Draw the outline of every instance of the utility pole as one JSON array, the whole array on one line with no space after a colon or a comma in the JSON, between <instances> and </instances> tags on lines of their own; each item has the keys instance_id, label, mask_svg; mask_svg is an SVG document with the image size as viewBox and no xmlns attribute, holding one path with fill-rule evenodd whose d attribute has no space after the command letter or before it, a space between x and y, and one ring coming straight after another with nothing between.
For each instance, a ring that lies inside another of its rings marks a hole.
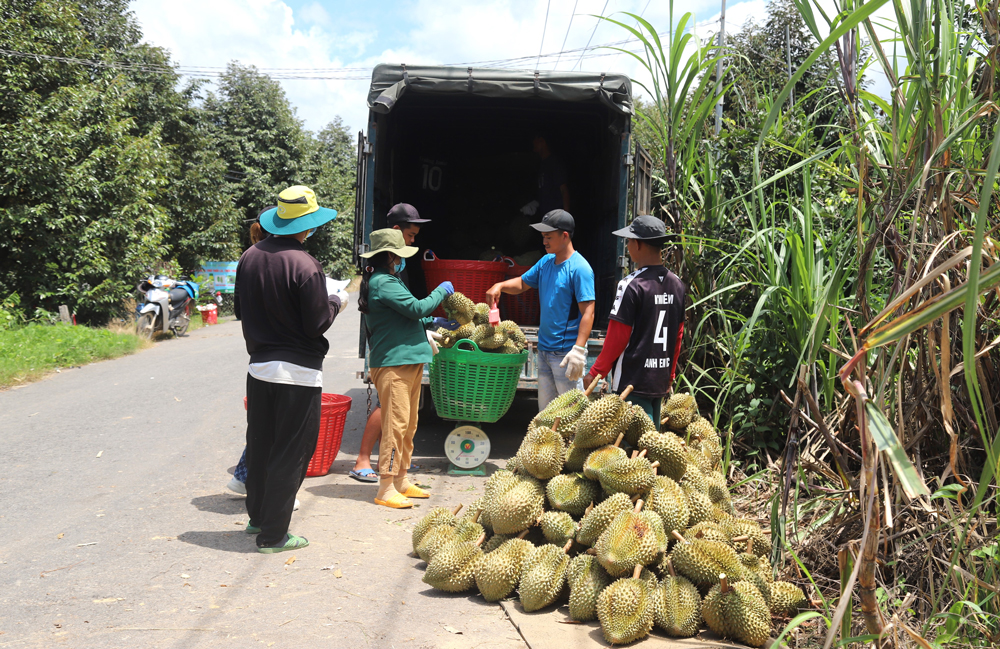
<instances>
[{"instance_id":1,"label":"utility pole","mask_svg":"<svg viewBox=\"0 0 1000 649\"><path fill-rule=\"evenodd\" d=\"M726 0L721 0L720 29L718 37L718 59L716 76L717 78L716 91L718 98L715 113L715 125L714 130L716 135L720 134L721 127L724 98L722 94L722 53L725 46L725 22Z\"/></svg>"},{"instance_id":2,"label":"utility pole","mask_svg":"<svg viewBox=\"0 0 1000 649\"><path fill-rule=\"evenodd\" d=\"M786 57L787 73L790 82L792 76L790 46L789 26L786 22L785 28L786 34ZM790 110L794 107L795 101L794 90L794 86L792 86L790 94Z\"/></svg>"}]
</instances>

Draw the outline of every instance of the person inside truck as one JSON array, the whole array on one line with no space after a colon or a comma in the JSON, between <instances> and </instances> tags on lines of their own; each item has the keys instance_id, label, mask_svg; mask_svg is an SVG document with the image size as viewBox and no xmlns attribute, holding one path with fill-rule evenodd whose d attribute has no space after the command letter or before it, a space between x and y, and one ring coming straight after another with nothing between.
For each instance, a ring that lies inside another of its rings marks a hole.
<instances>
[{"instance_id":1,"label":"person inside truck","mask_svg":"<svg viewBox=\"0 0 1000 649\"><path fill-rule=\"evenodd\" d=\"M431 361L434 353L434 337L440 337L435 330L441 327L456 329L459 323L430 315L454 289L450 281L443 282L424 299L418 300L398 278L407 258L412 257L418 248L406 245L402 233L398 230L387 228L372 232L370 236L370 250L360 256L370 261L363 273L358 295L359 310L364 314L368 337L370 376L376 387L383 411L379 461L379 488L374 500L375 504L392 508L411 508L413 504L410 498L429 498L429 493L409 482L407 476L413 449L413 438L417 427L419 402L423 365Z\"/></svg>"},{"instance_id":2,"label":"person inside truck","mask_svg":"<svg viewBox=\"0 0 1000 649\"><path fill-rule=\"evenodd\" d=\"M375 444L380 441L382 428L381 407L376 407L368 419L363 434L357 459L354 466L349 473L350 477L362 482L378 483L378 475L372 468L370 460ZM406 246L413 246L422 225L432 221L421 218L416 208L409 204L400 203L392 207L387 215L387 227L401 231ZM398 278L409 288L409 284L404 262L404 267ZM421 468L411 463L408 470L412 472Z\"/></svg>"},{"instance_id":3,"label":"person inside truck","mask_svg":"<svg viewBox=\"0 0 1000 649\"><path fill-rule=\"evenodd\" d=\"M566 167L560 158L552 153L548 140L544 135L538 134L533 139L532 145L534 152L541 160L538 178L538 194L536 199L523 206L520 211L527 216L538 214L544 215L553 210L560 209L570 212L570 196L568 186L568 173Z\"/></svg>"},{"instance_id":4,"label":"person inside truck","mask_svg":"<svg viewBox=\"0 0 1000 649\"><path fill-rule=\"evenodd\" d=\"M656 217L641 214L628 227L615 231L614 235L627 239L628 254L637 269L619 282L603 349L588 374L587 381L591 381L599 375L608 377L613 392L620 392L628 385L634 386L630 399L633 404L640 405L659 428L661 401L668 392L674 377L683 334L685 286L677 276L663 266L662 251L668 239L664 223Z\"/></svg>"},{"instance_id":5,"label":"person inside truck","mask_svg":"<svg viewBox=\"0 0 1000 649\"><path fill-rule=\"evenodd\" d=\"M587 342L594 322L595 302L595 286L593 270L587 261L573 247L572 238L575 228L575 220L566 210L556 209L546 213L541 222L530 226L541 232L546 255L522 275L496 284L487 291L487 300L495 307L501 293L517 295L532 288L538 289L540 304L540 323L538 333L538 406L540 411L557 396L575 388L583 389L582 377L587 357Z\"/></svg>"}]
</instances>

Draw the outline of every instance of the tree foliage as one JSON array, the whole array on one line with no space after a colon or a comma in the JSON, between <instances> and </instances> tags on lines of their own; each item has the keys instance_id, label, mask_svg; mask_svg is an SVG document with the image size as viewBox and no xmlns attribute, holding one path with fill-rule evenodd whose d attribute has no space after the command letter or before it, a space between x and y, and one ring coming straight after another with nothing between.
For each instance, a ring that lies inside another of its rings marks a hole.
<instances>
[{"instance_id":1,"label":"tree foliage","mask_svg":"<svg viewBox=\"0 0 1000 649\"><path fill-rule=\"evenodd\" d=\"M65 303L85 321L102 322L119 313L141 275L166 266L193 274L204 260L236 260L247 242L248 222L285 187L294 184L312 185L323 204L341 211L337 223L310 241L309 250L339 275L349 270L349 223L353 214L351 141L338 118L316 137L304 128L278 84L254 69L231 64L214 92L205 93L201 83L182 84L165 50L146 45L125 0L92 0L80 3L51 0L9 0L0 7L0 41L5 49L32 54L97 61L108 65L82 65L54 59L6 56L0 62L0 230L0 301L14 294L24 312L51 311Z\"/></svg>"}]
</instances>

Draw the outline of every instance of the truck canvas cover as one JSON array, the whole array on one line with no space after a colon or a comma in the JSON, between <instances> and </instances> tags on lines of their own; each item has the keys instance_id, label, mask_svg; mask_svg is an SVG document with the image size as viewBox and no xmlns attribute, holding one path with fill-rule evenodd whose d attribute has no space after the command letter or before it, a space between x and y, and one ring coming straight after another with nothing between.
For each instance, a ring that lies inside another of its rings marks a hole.
<instances>
[{"instance_id":1,"label":"truck canvas cover","mask_svg":"<svg viewBox=\"0 0 1000 649\"><path fill-rule=\"evenodd\" d=\"M468 95L487 97L520 99L534 97L544 100L567 102L599 102L622 114L633 115L631 81L623 74L552 71L540 71L432 66L408 66L404 64L380 64L374 68L367 106L374 112L382 114L389 113L405 93Z\"/></svg>"}]
</instances>

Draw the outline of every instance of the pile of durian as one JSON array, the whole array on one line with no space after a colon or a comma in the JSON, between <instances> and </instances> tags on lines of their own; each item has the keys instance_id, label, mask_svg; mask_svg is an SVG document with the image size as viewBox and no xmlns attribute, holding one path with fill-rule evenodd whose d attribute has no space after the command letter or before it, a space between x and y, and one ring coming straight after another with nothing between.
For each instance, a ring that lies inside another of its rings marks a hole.
<instances>
[{"instance_id":1,"label":"pile of durian","mask_svg":"<svg viewBox=\"0 0 1000 649\"><path fill-rule=\"evenodd\" d=\"M510 354L520 354L526 349L526 339L524 333L514 321L508 320L502 321L494 327L489 324L489 305L482 303L477 304L461 293L456 292L449 295L441 304L448 318L457 321L460 326L455 330L440 328L436 331L443 337L438 343L442 347L450 348L463 339L469 339L476 343L481 351Z\"/></svg>"},{"instance_id":2,"label":"pile of durian","mask_svg":"<svg viewBox=\"0 0 1000 649\"><path fill-rule=\"evenodd\" d=\"M771 615L792 616L808 603L802 590L790 582L773 581L768 534L753 521L736 517L725 480L719 469L723 447L711 423L700 417L693 396L679 393L666 400L662 434L641 408L624 400L632 389L594 399L589 396L597 381L585 392L576 389L559 397L534 418L516 456L486 481L484 494L460 517L461 504L455 511L436 507L417 524L412 535L413 550L428 564L422 581L446 592L477 590L490 602L518 595L526 613L556 603L568 586L570 618L582 622L598 619L608 643L625 644L646 637L655 625L672 637L691 637L704 623L719 635L756 647L764 644L771 632Z\"/></svg>"}]
</instances>

